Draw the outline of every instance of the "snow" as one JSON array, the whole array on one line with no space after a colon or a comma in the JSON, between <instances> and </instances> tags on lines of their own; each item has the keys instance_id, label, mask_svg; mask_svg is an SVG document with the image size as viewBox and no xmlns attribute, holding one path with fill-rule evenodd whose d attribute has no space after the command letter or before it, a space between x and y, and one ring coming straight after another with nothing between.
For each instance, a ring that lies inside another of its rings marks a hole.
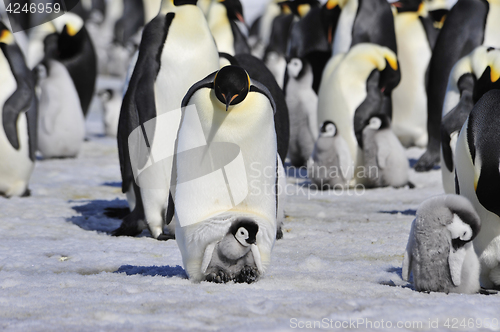
<instances>
[{"instance_id":1,"label":"snow","mask_svg":"<svg viewBox=\"0 0 500 332\"><path fill-rule=\"evenodd\" d=\"M289 176L284 238L276 243L270 268L262 279L252 284L216 284L205 282L195 284L188 280L182 266L181 255L174 240L165 242L153 240L146 231L137 238L110 236L109 232L119 226L121 220L105 217L104 210L108 207L126 207L127 203L120 187L120 173L115 139L104 137L100 110L95 106L87 119L87 139L77 159L38 160L31 181L32 196L25 198L0 199L0 331L97 331L194 330L287 330L310 326L316 321L316 327L357 327L361 330L389 330L388 323L395 329L398 323L419 329L419 322L426 331L439 322L439 330L446 330L445 323L463 323L462 319L474 318L474 324L498 322L493 330L499 331L500 295L465 295L415 292L401 277L401 265L411 223L418 205L426 198L443 192L439 169L424 174L411 171L411 181L417 185L416 190L387 188L353 192L318 192L308 189L305 178ZM408 155L413 163L424 150L410 149Z\"/></svg>"}]
</instances>

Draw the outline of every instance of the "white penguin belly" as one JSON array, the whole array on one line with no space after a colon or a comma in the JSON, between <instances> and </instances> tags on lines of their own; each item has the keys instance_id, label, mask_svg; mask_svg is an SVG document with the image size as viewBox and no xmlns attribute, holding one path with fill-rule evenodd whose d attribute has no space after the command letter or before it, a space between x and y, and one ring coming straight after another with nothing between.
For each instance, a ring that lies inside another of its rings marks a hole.
<instances>
[{"instance_id":1,"label":"white penguin belly","mask_svg":"<svg viewBox=\"0 0 500 332\"><path fill-rule=\"evenodd\" d=\"M20 113L17 122L17 127L20 150L14 149L8 140L2 127L0 131L0 156L2 156L0 162L0 194L8 197L13 196L20 196L26 191L29 179L33 169L34 164L29 157L29 149L27 125L27 118L25 113ZM10 66L2 51L0 51L0 119L2 115L4 104L16 90L17 84L11 71Z\"/></svg>"},{"instance_id":2,"label":"white penguin belly","mask_svg":"<svg viewBox=\"0 0 500 332\"><path fill-rule=\"evenodd\" d=\"M85 121L76 89L70 76L65 67L60 62L54 61L50 61L48 74L49 76L40 82L41 93L39 106L38 129L38 148L42 155L47 158L56 157L75 157L79 152L85 136Z\"/></svg>"},{"instance_id":3,"label":"white penguin belly","mask_svg":"<svg viewBox=\"0 0 500 332\"><path fill-rule=\"evenodd\" d=\"M351 46L352 40L352 35L354 23L357 14L359 3L358 5L358 0L349 0L346 4L342 9L337 26L333 44L332 56L342 53L348 52Z\"/></svg>"},{"instance_id":4,"label":"white penguin belly","mask_svg":"<svg viewBox=\"0 0 500 332\"><path fill-rule=\"evenodd\" d=\"M431 56L431 50L425 32L418 16L413 13L402 13L395 16L396 37L398 48L398 59L401 70L401 80L399 84L392 92L393 110L392 127L394 132L403 145L407 147L414 145L424 148L427 144L427 97L425 89L425 75Z\"/></svg>"},{"instance_id":5,"label":"white penguin belly","mask_svg":"<svg viewBox=\"0 0 500 332\"><path fill-rule=\"evenodd\" d=\"M500 2L496 0L488 0L489 8L485 26L483 46L495 47L497 48L500 47L500 34L498 33L500 18Z\"/></svg>"}]
</instances>

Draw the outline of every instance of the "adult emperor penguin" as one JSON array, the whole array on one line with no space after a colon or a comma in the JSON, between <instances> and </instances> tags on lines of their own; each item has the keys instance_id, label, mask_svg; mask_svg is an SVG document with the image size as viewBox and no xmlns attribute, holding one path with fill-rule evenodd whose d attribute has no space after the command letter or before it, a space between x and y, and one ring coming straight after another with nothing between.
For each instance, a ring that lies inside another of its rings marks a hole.
<instances>
[{"instance_id":1,"label":"adult emperor penguin","mask_svg":"<svg viewBox=\"0 0 500 332\"><path fill-rule=\"evenodd\" d=\"M182 98L193 84L219 68L219 59L217 49L203 13L196 5L196 0L174 0L175 8L171 6L170 0L163 0L160 14L145 26L136 62L121 108L118 131L118 143L122 181L122 191L127 194L132 213L123 220L121 227L114 231L113 235L137 235L148 225L153 238L168 239L173 237L175 225L169 224L169 236L163 232L165 213L168 209L171 167L174 154L176 137L181 117L180 109ZM164 178L153 178L153 185L141 184L138 177L145 168L152 165L155 160L164 172Z\"/></svg>"},{"instance_id":2,"label":"adult emperor penguin","mask_svg":"<svg viewBox=\"0 0 500 332\"><path fill-rule=\"evenodd\" d=\"M24 61L24 57L14 40L14 36L2 21L0 21L0 114L2 118L2 125L0 129L0 195L8 197L25 195L29 195L28 183L34 167L36 144L36 122L37 102L34 89L34 84L31 74Z\"/></svg>"},{"instance_id":3,"label":"adult emperor penguin","mask_svg":"<svg viewBox=\"0 0 500 332\"><path fill-rule=\"evenodd\" d=\"M481 272L480 279L482 287L500 289L500 212L498 202L500 197L498 189L500 185L500 150L498 146L498 136L500 125L499 107L500 99L500 90L490 90L475 105L463 127L458 138L455 161L456 173L456 189L457 193L469 199L476 210L481 220L481 230L474 240L474 247L481 264Z\"/></svg>"},{"instance_id":4,"label":"adult emperor penguin","mask_svg":"<svg viewBox=\"0 0 500 332\"><path fill-rule=\"evenodd\" d=\"M432 52L439 30L434 27L432 19L428 15L426 4L420 0L402 0L397 3L397 13L394 18L396 37L398 48L398 59L402 73L400 83L394 90L392 96L393 106L392 129L405 147L416 146L424 148L427 144L427 108L426 75Z\"/></svg>"},{"instance_id":5,"label":"adult emperor penguin","mask_svg":"<svg viewBox=\"0 0 500 332\"><path fill-rule=\"evenodd\" d=\"M236 23L238 21L246 25L243 14L243 8L239 0L219 0L213 2L210 7L208 15L208 23L213 36L219 51L225 53L232 55L243 53L250 53L250 49L246 40L246 36L242 32Z\"/></svg>"},{"instance_id":6,"label":"adult emperor penguin","mask_svg":"<svg viewBox=\"0 0 500 332\"><path fill-rule=\"evenodd\" d=\"M52 38L49 34L45 39L45 57L56 60L63 64L70 76L78 93L83 114L87 114L94 92L97 74L97 60L95 51L92 42L81 18L73 13L69 12L51 21L55 28L55 35L57 35L57 39Z\"/></svg>"},{"instance_id":7,"label":"adult emperor penguin","mask_svg":"<svg viewBox=\"0 0 500 332\"><path fill-rule=\"evenodd\" d=\"M320 134L315 144L313 152L308 162L308 177L317 188L322 189L336 189L343 188L348 186L353 176L354 166L347 144L344 139L340 136L334 123L330 121L325 121L321 127Z\"/></svg>"},{"instance_id":8,"label":"adult emperor penguin","mask_svg":"<svg viewBox=\"0 0 500 332\"><path fill-rule=\"evenodd\" d=\"M364 165L364 176L359 179L366 187L383 187L388 186L397 187L401 187L408 184L412 187L409 183L409 164L405 154L405 150L391 129L389 117L385 114L381 115L376 115L370 118L366 123L362 133L362 145Z\"/></svg>"},{"instance_id":9,"label":"adult emperor penguin","mask_svg":"<svg viewBox=\"0 0 500 332\"><path fill-rule=\"evenodd\" d=\"M176 237L183 259L184 268L192 280L199 281L207 278L207 273L218 275L218 259L211 261L217 242L223 243L232 226L239 228L239 223L244 221L258 226L255 239L255 247L251 250L254 263L245 270L243 281L250 282L261 276L270 262L271 251L275 242L282 204L277 200L285 173L277 151L276 134L273 121L275 106L269 91L260 83L251 79L243 68L236 66L226 66L192 86L182 102L185 109L177 140L176 183L173 193L175 203ZM191 162L188 148L194 145L192 133L202 131L201 139L207 143L199 148L196 162ZM193 179L193 173L198 172L205 162L216 170L204 170L208 175L191 184L182 185L183 178ZM243 253L243 248L224 253L226 257Z\"/></svg>"},{"instance_id":10,"label":"adult emperor penguin","mask_svg":"<svg viewBox=\"0 0 500 332\"><path fill-rule=\"evenodd\" d=\"M308 62L298 58L292 58L287 66L287 71L289 78L287 83L285 92L287 105L289 110L290 126L290 139L288 153L292 166L298 167L305 166L313 150L315 140L318 136L317 123L317 112L318 98L312 87L313 79L313 74L312 67Z\"/></svg>"},{"instance_id":11,"label":"adult emperor penguin","mask_svg":"<svg viewBox=\"0 0 500 332\"><path fill-rule=\"evenodd\" d=\"M448 193L455 193L455 176L454 159L456 144L459 132L476 102L481 98L484 93L492 89L496 89L500 88L500 50L489 47L480 46L470 54L459 60L453 68L449 78L447 90L443 108L443 117L441 125L441 170L444 190Z\"/></svg>"},{"instance_id":12,"label":"adult emperor penguin","mask_svg":"<svg viewBox=\"0 0 500 332\"><path fill-rule=\"evenodd\" d=\"M340 53L345 53L353 46L360 43L372 43L387 47L397 54L397 46L395 34L393 14L389 3L385 0L338 0L338 4L342 10L338 22L333 42L332 54L334 56Z\"/></svg>"},{"instance_id":13,"label":"adult emperor penguin","mask_svg":"<svg viewBox=\"0 0 500 332\"><path fill-rule=\"evenodd\" d=\"M418 208L416 217L412 224L407 246L404 256L402 273L403 279L408 281L412 272L414 286L417 291L473 294L480 291L479 278L480 266L472 241L476 238L481 227L481 221L472 204L466 198L456 195L443 195L430 198L423 202Z\"/></svg>"},{"instance_id":14,"label":"adult emperor penguin","mask_svg":"<svg viewBox=\"0 0 500 332\"><path fill-rule=\"evenodd\" d=\"M272 30L272 25L274 20L277 16L281 14L281 9L279 3L284 0L269 0L262 15L254 21L250 30L248 41L250 47L251 47L253 55L260 59L263 59L266 47L269 44Z\"/></svg>"},{"instance_id":15,"label":"adult emperor penguin","mask_svg":"<svg viewBox=\"0 0 500 332\"><path fill-rule=\"evenodd\" d=\"M500 47L500 36L497 32L500 27L500 2L493 0L486 1L482 0L460 0L453 7L448 14L436 42L429 66L429 78L427 90L428 102L427 130L429 139L427 149L415 166L416 171L428 171L439 162L440 154L440 132L441 118L448 79L452 68L458 60L471 52L477 47L481 45L489 47Z\"/></svg>"},{"instance_id":16,"label":"adult emperor penguin","mask_svg":"<svg viewBox=\"0 0 500 332\"><path fill-rule=\"evenodd\" d=\"M361 147L362 131L366 123L374 114L385 114L390 116L392 111L391 100L391 92L398 82L400 76L396 56L390 49L377 45L368 43L355 45L347 54L341 54L332 58L325 68L318 96L318 124L328 120L335 122L339 133L348 144L351 156L356 165L363 165Z\"/></svg>"}]
</instances>

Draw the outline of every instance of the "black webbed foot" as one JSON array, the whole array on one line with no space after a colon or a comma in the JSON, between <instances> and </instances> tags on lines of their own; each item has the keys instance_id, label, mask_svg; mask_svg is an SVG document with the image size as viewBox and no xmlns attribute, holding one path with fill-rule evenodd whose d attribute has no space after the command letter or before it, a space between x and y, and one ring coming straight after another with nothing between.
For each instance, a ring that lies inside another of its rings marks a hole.
<instances>
[{"instance_id":1,"label":"black webbed foot","mask_svg":"<svg viewBox=\"0 0 500 332\"><path fill-rule=\"evenodd\" d=\"M259 274L257 268L249 266L245 266L240 272L234 279L235 282L240 283L247 283L249 284L254 282L258 280Z\"/></svg>"}]
</instances>

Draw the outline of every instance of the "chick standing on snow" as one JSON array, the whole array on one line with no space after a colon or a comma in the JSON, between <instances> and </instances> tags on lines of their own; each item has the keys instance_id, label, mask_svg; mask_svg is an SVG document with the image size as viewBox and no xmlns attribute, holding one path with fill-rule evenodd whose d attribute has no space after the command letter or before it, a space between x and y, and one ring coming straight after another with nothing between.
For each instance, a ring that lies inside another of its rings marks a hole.
<instances>
[{"instance_id":1,"label":"chick standing on snow","mask_svg":"<svg viewBox=\"0 0 500 332\"><path fill-rule=\"evenodd\" d=\"M465 197L454 195L444 195L431 198L423 202L418 209L416 218L413 222L404 258L402 275L404 280L409 280L410 272L413 272L414 288L418 291L454 293L477 293L480 288L479 282L480 264L473 246L472 241L479 232L481 225L479 217L471 203Z\"/></svg>"},{"instance_id":2,"label":"chick standing on snow","mask_svg":"<svg viewBox=\"0 0 500 332\"><path fill-rule=\"evenodd\" d=\"M206 280L220 283L229 281L233 279L238 282L251 282L255 281L257 275L257 271L263 269L260 265L260 256L256 242L256 236L259 229L258 225L252 220L242 220L233 222L228 232L221 241L209 245L205 253L202 265L202 272L207 273ZM249 255L250 251L253 254Z\"/></svg>"},{"instance_id":3,"label":"chick standing on snow","mask_svg":"<svg viewBox=\"0 0 500 332\"><path fill-rule=\"evenodd\" d=\"M363 130L362 135L362 144L365 172L366 177L362 179L367 187L382 187L387 186L400 187L410 183L408 181L409 177L408 172L409 167L407 158L406 158L404 149L390 127L390 119L385 115L379 115L371 118Z\"/></svg>"},{"instance_id":4,"label":"chick standing on snow","mask_svg":"<svg viewBox=\"0 0 500 332\"><path fill-rule=\"evenodd\" d=\"M353 162L347 144L343 138L337 133L337 129L334 123L330 121L325 121L322 126L320 135L315 145L313 153L311 157L308 161L308 175L312 182L317 185L320 189L332 189L338 186L348 186L353 176Z\"/></svg>"}]
</instances>

